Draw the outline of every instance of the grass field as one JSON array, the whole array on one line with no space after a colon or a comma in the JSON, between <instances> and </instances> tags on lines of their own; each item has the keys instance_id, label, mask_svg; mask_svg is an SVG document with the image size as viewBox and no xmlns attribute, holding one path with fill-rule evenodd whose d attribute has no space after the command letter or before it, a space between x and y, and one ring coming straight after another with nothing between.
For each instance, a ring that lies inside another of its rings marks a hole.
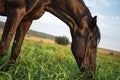
<instances>
[{"instance_id":1,"label":"grass field","mask_svg":"<svg viewBox=\"0 0 120 80\"><path fill-rule=\"evenodd\" d=\"M45 43L41 41L37 41L26 39L22 47L21 52L18 58L16 63L6 72L4 71L0 71L0 80L89 80L86 77L86 73L82 74L84 75L79 75L79 71L76 63L69 47L57 45L58 44L49 43ZM108 55L98 53L97 56L97 67L96 72L97 73L93 74L93 78L89 79L90 80L120 80L120 58ZM10 47L7 53L4 58L0 61L0 69L6 64L9 58L10 52L11 50Z\"/></svg>"}]
</instances>

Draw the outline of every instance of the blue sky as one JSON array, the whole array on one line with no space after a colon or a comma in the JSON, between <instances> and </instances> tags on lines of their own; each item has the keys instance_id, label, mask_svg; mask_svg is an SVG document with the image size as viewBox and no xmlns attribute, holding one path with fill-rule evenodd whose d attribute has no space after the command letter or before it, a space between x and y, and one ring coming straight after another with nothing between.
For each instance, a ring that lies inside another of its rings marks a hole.
<instances>
[{"instance_id":1,"label":"blue sky","mask_svg":"<svg viewBox=\"0 0 120 80\"><path fill-rule=\"evenodd\" d=\"M97 23L99 27L101 32L101 37L102 35L101 40L99 46L99 47L115 50L120 51L120 44L119 46L120 40L120 8L119 10L120 6L120 0L84 0L87 6L90 10L92 15L93 16L97 15L98 17L98 23ZM57 36L67 36L70 40L71 42L71 38L68 26L60 20L51 14L47 12L39 19L34 21L30 29L32 29L38 31L43 32ZM0 16L0 21L5 21L6 18L4 18Z\"/></svg>"}]
</instances>

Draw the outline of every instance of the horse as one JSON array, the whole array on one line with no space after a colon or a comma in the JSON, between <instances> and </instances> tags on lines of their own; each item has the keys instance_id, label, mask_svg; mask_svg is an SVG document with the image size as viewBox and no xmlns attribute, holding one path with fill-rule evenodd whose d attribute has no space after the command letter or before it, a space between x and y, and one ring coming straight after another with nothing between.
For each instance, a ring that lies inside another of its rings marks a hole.
<instances>
[{"instance_id":1,"label":"horse","mask_svg":"<svg viewBox=\"0 0 120 80\"><path fill-rule=\"evenodd\" d=\"M39 19L46 11L49 12L54 15L60 19L66 24L69 26L70 32L72 37L71 50L75 59L79 69L81 73L88 71L94 72L96 69L96 56L98 44L100 40L100 33L99 29L97 25L97 16L92 17L90 12L88 8L85 4L83 0L0 0L0 15L5 16L7 16L7 19L5 25L0 43L0 59L2 59L8 49L9 46L12 38L15 33L14 41L13 44L10 58L8 63L11 64L15 63L16 60L20 52L21 47L26 34L33 20Z\"/></svg>"}]
</instances>

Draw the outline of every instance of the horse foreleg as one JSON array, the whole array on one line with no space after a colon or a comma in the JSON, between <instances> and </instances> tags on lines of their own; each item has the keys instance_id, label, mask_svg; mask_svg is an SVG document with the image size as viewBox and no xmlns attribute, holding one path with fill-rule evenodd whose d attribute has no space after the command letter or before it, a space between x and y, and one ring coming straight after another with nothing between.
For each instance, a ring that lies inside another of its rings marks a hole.
<instances>
[{"instance_id":1,"label":"horse foreleg","mask_svg":"<svg viewBox=\"0 0 120 80\"><path fill-rule=\"evenodd\" d=\"M16 60L20 52L21 47L26 34L33 20L29 19L30 20L25 20L21 21L21 22L18 27L16 33L13 44L12 51L9 62L9 64L13 64Z\"/></svg>"},{"instance_id":2,"label":"horse foreleg","mask_svg":"<svg viewBox=\"0 0 120 80\"><path fill-rule=\"evenodd\" d=\"M24 9L20 8L22 9L12 9L8 11L7 20L5 24L5 26L2 36L0 43L0 60L2 58L8 49L9 46L12 38L14 34L15 33L18 26L22 19L24 15L24 11L25 13Z\"/></svg>"},{"instance_id":3,"label":"horse foreleg","mask_svg":"<svg viewBox=\"0 0 120 80\"><path fill-rule=\"evenodd\" d=\"M32 22L32 20L22 20L17 29L14 40L13 44L10 58L8 64L6 65L5 66L3 70L7 71L12 64L14 64L20 52L21 47L25 36Z\"/></svg>"}]
</instances>

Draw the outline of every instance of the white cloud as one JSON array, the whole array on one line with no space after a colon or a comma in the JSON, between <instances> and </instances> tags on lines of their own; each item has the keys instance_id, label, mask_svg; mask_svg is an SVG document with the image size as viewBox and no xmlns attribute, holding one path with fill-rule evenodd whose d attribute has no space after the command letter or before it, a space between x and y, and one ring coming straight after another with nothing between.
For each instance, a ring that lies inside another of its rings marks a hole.
<instances>
[{"instance_id":1,"label":"white cloud","mask_svg":"<svg viewBox=\"0 0 120 80\"><path fill-rule=\"evenodd\" d=\"M64 23L59 19L50 13L49 12L45 12L45 13L39 20L39 22L47 23L48 24L64 24L65 26L65 23Z\"/></svg>"},{"instance_id":2,"label":"white cloud","mask_svg":"<svg viewBox=\"0 0 120 80\"><path fill-rule=\"evenodd\" d=\"M120 16L112 16L111 18L113 19L120 20Z\"/></svg>"},{"instance_id":3,"label":"white cloud","mask_svg":"<svg viewBox=\"0 0 120 80\"><path fill-rule=\"evenodd\" d=\"M89 8L95 9L96 7L96 9L109 7L115 5L120 5L120 2L116 1L118 0L84 0L86 4Z\"/></svg>"},{"instance_id":4,"label":"white cloud","mask_svg":"<svg viewBox=\"0 0 120 80\"><path fill-rule=\"evenodd\" d=\"M0 21L6 22L4 21L6 21L6 17L0 16Z\"/></svg>"},{"instance_id":5,"label":"white cloud","mask_svg":"<svg viewBox=\"0 0 120 80\"><path fill-rule=\"evenodd\" d=\"M86 2L87 6L91 8L95 8L108 7L110 6L110 2L109 4L108 0L93 0L87 1L89 0L83 0Z\"/></svg>"}]
</instances>

